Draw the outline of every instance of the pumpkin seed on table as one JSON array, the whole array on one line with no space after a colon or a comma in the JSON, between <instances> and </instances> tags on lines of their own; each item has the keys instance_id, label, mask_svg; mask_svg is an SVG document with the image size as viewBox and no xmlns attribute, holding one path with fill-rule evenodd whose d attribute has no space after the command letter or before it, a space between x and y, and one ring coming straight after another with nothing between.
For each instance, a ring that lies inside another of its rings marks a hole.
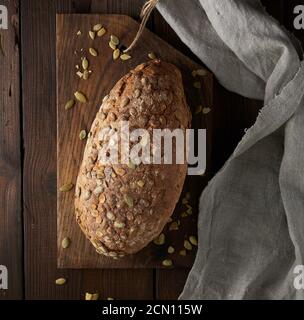
<instances>
[{"instance_id":1,"label":"pumpkin seed on table","mask_svg":"<svg viewBox=\"0 0 304 320\"><path fill-rule=\"evenodd\" d=\"M187 240L184 241L184 246L186 250L191 251L192 250L192 246L190 242Z\"/></svg>"},{"instance_id":2,"label":"pumpkin seed on table","mask_svg":"<svg viewBox=\"0 0 304 320\"><path fill-rule=\"evenodd\" d=\"M163 245L165 242L165 236L163 233L161 234L155 239L154 239L153 243L154 241L154 244L159 245Z\"/></svg>"},{"instance_id":3,"label":"pumpkin seed on table","mask_svg":"<svg viewBox=\"0 0 304 320\"><path fill-rule=\"evenodd\" d=\"M86 97L82 92L78 91L77 90L74 94L75 98L80 102L85 103L87 102L87 98Z\"/></svg>"},{"instance_id":4,"label":"pumpkin seed on table","mask_svg":"<svg viewBox=\"0 0 304 320\"><path fill-rule=\"evenodd\" d=\"M190 243L194 245L194 246L198 246L198 242L196 237L194 236L190 236L189 239Z\"/></svg>"},{"instance_id":5,"label":"pumpkin seed on table","mask_svg":"<svg viewBox=\"0 0 304 320\"><path fill-rule=\"evenodd\" d=\"M116 50L117 46L116 48L116 44L115 46L112 42L109 42L109 46L112 50Z\"/></svg>"},{"instance_id":6,"label":"pumpkin seed on table","mask_svg":"<svg viewBox=\"0 0 304 320\"><path fill-rule=\"evenodd\" d=\"M91 47L90 49L89 47L89 52L92 56L96 57L98 54L97 50Z\"/></svg>"},{"instance_id":7,"label":"pumpkin seed on table","mask_svg":"<svg viewBox=\"0 0 304 320\"><path fill-rule=\"evenodd\" d=\"M92 294L87 292L85 295L85 300L98 300L99 298L99 293L94 293Z\"/></svg>"},{"instance_id":8,"label":"pumpkin seed on table","mask_svg":"<svg viewBox=\"0 0 304 320\"><path fill-rule=\"evenodd\" d=\"M71 240L67 237L65 237L62 241L61 246L62 244L62 248L66 249L70 246Z\"/></svg>"},{"instance_id":9,"label":"pumpkin seed on table","mask_svg":"<svg viewBox=\"0 0 304 320\"><path fill-rule=\"evenodd\" d=\"M73 183L69 183L62 185L59 190L62 192L67 192L73 189L74 185Z\"/></svg>"},{"instance_id":10,"label":"pumpkin seed on table","mask_svg":"<svg viewBox=\"0 0 304 320\"><path fill-rule=\"evenodd\" d=\"M80 140L84 140L85 139L87 135L86 130L81 130L80 134L79 135Z\"/></svg>"},{"instance_id":11,"label":"pumpkin seed on table","mask_svg":"<svg viewBox=\"0 0 304 320\"><path fill-rule=\"evenodd\" d=\"M82 33L80 30L75 34L78 36L80 36Z\"/></svg>"},{"instance_id":12,"label":"pumpkin seed on table","mask_svg":"<svg viewBox=\"0 0 304 320\"><path fill-rule=\"evenodd\" d=\"M106 29L104 27L102 28L97 32L97 36L100 37L101 37L106 33Z\"/></svg>"},{"instance_id":13,"label":"pumpkin seed on table","mask_svg":"<svg viewBox=\"0 0 304 320\"><path fill-rule=\"evenodd\" d=\"M85 81L86 80L89 78L89 71L88 70L84 70L82 77Z\"/></svg>"},{"instance_id":14,"label":"pumpkin seed on table","mask_svg":"<svg viewBox=\"0 0 304 320\"><path fill-rule=\"evenodd\" d=\"M93 26L93 31L98 31L102 28L102 24L99 23Z\"/></svg>"},{"instance_id":15,"label":"pumpkin seed on table","mask_svg":"<svg viewBox=\"0 0 304 320\"><path fill-rule=\"evenodd\" d=\"M203 114L207 114L211 112L211 109L207 107L205 108L203 108Z\"/></svg>"},{"instance_id":16,"label":"pumpkin seed on table","mask_svg":"<svg viewBox=\"0 0 304 320\"><path fill-rule=\"evenodd\" d=\"M73 100L69 100L65 105L65 110L69 110L70 109L75 105L75 101Z\"/></svg>"},{"instance_id":17,"label":"pumpkin seed on table","mask_svg":"<svg viewBox=\"0 0 304 320\"><path fill-rule=\"evenodd\" d=\"M169 267L173 265L173 263L171 259L166 259L162 261L162 265L166 267Z\"/></svg>"},{"instance_id":18,"label":"pumpkin seed on table","mask_svg":"<svg viewBox=\"0 0 304 320\"><path fill-rule=\"evenodd\" d=\"M201 89L201 83L199 82L194 82L193 86L195 87L193 88L200 89Z\"/></svg>"},{"instance_id":19,"label":"pumpkin seed on table","mask_svg":"<svg viewBox=\"0 0 304 320\"><path fill-rule=\"evenodd\" d=\"M114 300L114 298L110 297L108 297L107 300Z\"/></svg>"},{"instance_id":20,"label":"pumpkin seed on table","mask_svg":"<svg viewBox=\"0 0 304 320\"><path fill-rule=\"evenodd\" d=\"M169 254L173 254L175 251L174 247L170 246L169 246L167 251L168 251Z\"/></svg>"},{"instance_id":21,"label":"pumpkin seed on table","mask_svg":"<svg viewBox=\"0 0 304 320\"><path fill-rule=\"evenodd\" d=\"M95 35L96 35L94 31L89 31L89 36L93 41L95 39Z\"/></svg>"},{"instance_id":22,"label":"pumpkin seed on table","mask_svg":"<svg viewBox=\"0 0 304 320\"><path fill-rule=\"evenodd\" d=\"M58 278L58 280L57 278L55 282L56 284L57 285L64 285L66 283L66 279L64 278Z\"/></svg>"},{"instance_id":23,"label":"pumpkin seed on table","mask_svg":"<svg viewBox=\"0 0 304 320\"><path fill-rule=\"evenodd\" d=\"M120 42L117 36L113 35L111 35L110 38L110 42L117 46L117 44L118 46Z\"/></svg>"},{"instance_id":24,"label":"pumpkin seed on table","mask_svg":"<svg viewBox=\"0 0 304 320\"><path fill-rule=\"evenodd\" d=\"M179 230L178 223L174 221L174 222L171 223L169 227L169 231L175 231Z\"/></svg>"},{"instance_id":25,"label":"pumpkin seed on table","mask_svg":"<svg viewBox=\"0 0 304 320\"><path fill-rule=\"evenodd\" d=\"M82 60L82 66L84 70L87 70L89 66L89 62L87 58L85 56Z\"/></svg>"},{"instance_id":26,"label":"pumpkin seed on table","mask_svg":"<svg viewBox=\"0 0 304 320\"><path fill-rule=\"evenodd\" d=\"M184 256L186 256L187 252L186 254L186 250L182 249L184 250L180 250L179 255Z\"/></svg>"},{"instance_id":27,"label":"pumpkin seed on table","mask_svg":"<svg viewBox=\"0 0 304 320\"><path fill-rule=\"evenodd\" d=\"M79 72L76 72L76 75L80 78L84 77L83 76L83 73L81 71L77 71Z\"/></svg>"},{"instance_id":28,"label":"pumpkin seed on table","mask_svg":"<svg viewBox=\"0 0 304 320\"><path fill-rule=\"evenodd\" d=\"M152 60L156 59L156 56L154 52L152 52L148 54L148 57Z\"/></svg>"},{"instance_id":29,"label":"pumpkin seed on table","mask_svg":"<svg viewBox=\"0 0 304 320\"><path fill-rule=\"evenodd\" d=\"M120 54L120 50L119 49L115 49L113 52L113 60L117 60L119 58Z\"/></svg>"},{"instance_id":30,"label":"pumpkin seed on table","mask_svg":"<svg viewBox=\"0 0 304 320\"><path fill-rule=\"evenodd\" d=\"M129 54L123 54L120 56L121 60L126 61L132 58Z\"/></svg>"}]
</instances>

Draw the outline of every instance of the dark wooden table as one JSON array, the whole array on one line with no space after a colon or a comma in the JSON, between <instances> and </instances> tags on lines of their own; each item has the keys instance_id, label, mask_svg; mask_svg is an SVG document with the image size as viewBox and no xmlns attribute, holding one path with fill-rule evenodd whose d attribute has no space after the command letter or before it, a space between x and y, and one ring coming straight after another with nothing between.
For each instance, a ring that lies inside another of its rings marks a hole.
<instances>
[{"instance_id":1,"label":"dark wooden table","mask_svg":"<svg viewBox=\"0 0 304 320\"><path fill-rule=\"evenodd\" d=\"M0 62L0 236L0 265L6 265L9 273L9 290L0 292L0 299L83 299L85 292L100 292L102 299L109 296L119 299L176 299L183 288L188 271L184 269L166 270L62 270L56 269L56 210L56 113L55 60L55 13L119 13L129 15L137 19L144 0L3 0L0 2L8 7L10 18L9 30L0 30L1 39ZM244 129L253 124L262 103L246 99L226 91L220 85L216 84L212 165L213 173L220 168L244 133ZM303 41L303 30L296 32L293 28L293 9L301 1L293 0L265 0L264 3L268 11ZM155 10L147 27L178 49L195 59L162 18ZM54 280L62 276L68 279L67 285L59 287L54 284Z\"/></svg>"}]
</instances>

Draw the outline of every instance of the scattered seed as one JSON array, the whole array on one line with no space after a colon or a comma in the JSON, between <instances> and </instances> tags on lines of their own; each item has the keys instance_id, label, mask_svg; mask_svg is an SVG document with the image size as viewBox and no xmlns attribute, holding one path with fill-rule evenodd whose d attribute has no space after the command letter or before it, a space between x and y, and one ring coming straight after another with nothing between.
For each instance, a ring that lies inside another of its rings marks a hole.
<instances>
[{"instance_id":1,"label":"scattered seed","mask_svg":"<svg viewBox=\"0 0 304 320\"><path fill-rule=\"evenodd\" d=\"M70 246L71 240L67 237L65 237L62 241L61 246L62 244L62 248L66 249L67 248Z\"/></svg>"},{"instance_id":2,"label":"scattered seed","mask_svg":"<svg viewBox=\"0 0 304 320\"><path fill-rule=\"evenodd\" d=\"M186 250L182 249L184 250L180 250L179 255L184 256L186 256Z\"/></svg>"},{"instance_id":3,"label":"scattered seed","mask_svg":"<svg viewBox=\"0 0 304 320\"><path fill-rule=\"evenodd\" d=\"M201 113L203 108L202 105L201 105L197 106L197 107L195 111L195 114L197 114Z\"/></svg>"},{"instance_id":4,"label":"scattered seed","mask_svg":"<svg viewBox=\"0 0 304 320\"><path fill-rule=\"evenodd\" d=\"M67 192L73 189L74 185L73 183L69 183L62 185L59 190L62 192Z\"/></svg>"},{"instance_id":5,"label":"scattered seed","mask_svg":"<svg viewBox=\"0 0 304 320\"><path fill-rule=\"evenodd\" d=\"M173 263L171 259L166 259L162 261L162 265L166 267L170 267L174 264Z\"/></svg>"},{"instance_id":6,"label":"scattered seed","mask_svg":"<svg viewBox=\"0 0 304 320\"><path fill-rule=\"evenodd\" d=\"M185 218L189 215L185 212L183 212L181 215L182 218Z\"/></svg>"},{"instance_id":7,"label":"scattered seed","mask_svg":"<svg viewBox=\"0 0 304 320\"><path fill-rule=\"evenodd\" d=\"M56 284L57 285L64 285L66 283L66 279L64 278L58 278L58 280L57 278L55 282Z\"/></svg>"},{"instance_id":8,"label":"scattered seed","mask_svg":"<svg viewBox=\"0 0 304 320\"><path fill-rule=\"evenodd\" d=\"M146 183L142 180L139 180L138 182L137 180L137 184L141 189L145 184Z\"/></svg>"},{"instance_id":9,"label":"scattered seed","mask_svg":"<svg viewBox=\"0 0 304 320\"><path fill-rule=\"evenodd\" d=\"M126 54L123 54L120 56L121 60L126 61L132 58L130 55Z\"/></svg>"},{"instance_id":10,"label":"scattered seed","mask_svg":"<svg viewBox=\"0 0 304 320\"><path fill-rule=\"evenodd\" d=\"M110 38L110 43L111 41L114 45L118 46L120 42L117 36L113 35L111 35Z\"/></svg>"},{"instance_id":11,"label":"scattered seed","mask_svg":"<svg viewBox=\"0 0 304 320\"><path fill-rule=\"evenodd\" d=\"M98 53L95 49L91 47L90 49L89 47L89 51L92 56L96 57L98 54Z\"/></svg>"},{"instance_id":12,"label":"scattered seed","mask_svg":"<svg viewBox=\"0 0 304 320\"><path fill-rule=\"evenodd\" d=\"M75 105L75 101L73 100L69 100L65 105L65 110L69 110L70 109Z\"/></svg>"},{"instance_id":13,"label":"scattered seed","mask_svg":"<svg viewBox=\"0 0 304 320\"><path fill-rule=\"evenodd\" d=\"M152 60L156 59L156 56L154 52L152 52L148 54L148 57Z\"/></svg>"},{"instance_id":14,"label":"scattered seed","mask_svg":"<svg viewBox=\"0 0 304 320\"><path fill-rule=\"evenodd\" d=\"M84 140L85 139L87 135L86 130L81 130L80 134L79 135L80 140Z\"/></svg>"},{"instance_id":15,"label":"scattered seed","mask_svg":"<svg viewBox=\"0 0 304 320\"><path fill-rule=\"evenodd\" d=\"M114 298L110 297L108 297L107 300L114 300Z\"/></svg>"},{"instance_id":16,"label":"scattered seed","mask_svg":"<svg viewBox=\"0 0 304 320\"><path fill-rule=\"evenodd\" d=\"M76 35L79 36L83 33L79 30Z\"/></svg>"},{"instance_id":17,"label":"scattered seed","mask_svg":"<svg viewBox=\"0 0 304 320\"><path fill-rule=\"evenodd\" d=\"M120 54L120 50L119 49L115 49L113 53L113 60L117 60L119 58Z\"/></svg>"},{"instance_id":18,"label":"scattered seed","mask_svg":"<svg viewBox=\"0 0 304 320\"><path fill-rule=\"evenodd\" d=\"M124 200L126 204L130 207L133 207L133 198L128 195L125 194L124 196Z\"/></svg>"},{"instance_id":19,"label":"scattered seed","mask_svg":"<svg viewBox=\"0 0 304 320\"><path fill-rule=\"evenodd\" d=\"M95 34L96 35L94 31L89 31L89 35L92 40L96 39L95 38Z\"/></svg>"},{"instance_id":20,"label":"scattered seed","mask_svg":"<svg viewBox=\"0 0 304 320\"><path fill-rule=\"evenodd\" d=\"M188 203L188 200L185 198L182 199L182 204L184 204L184 205Z\"/></svg>"},{"instance_id":21,"label":"scattered seed","mask_svg":"<svg viewBox=\"0 0 304 320\"><path fill-rule=\"evenodd\" d=\"M170 246L168 248L168 252L169 254L173 254L175 251L174 247Z\"/></svg>"},{"instance_id":22,"label":"scattered seed","mask_svg":"<svg viewBox=\"0 0 304 320\"><path fill-rule=\"evenodd\" d=\"M112 50L116 50L116 45L115 45L111 42L109 42L109 45Z\"/></svg>"},{"instance_id":23,"label":"scattered seed","mask_svg":"<svg viewBox=\"0 0 304 320\"><path fill-rule=\"evenodd\" d=\"M101 37L106 33L106 29L104 27L102 28L97 32L97 36L100 37Z\"/></svg>"},{"instance_id":24,"label":"scattered seed","mask_svg":"<svg viewBox=\"0 0 304 320\"><path fill-rule=\"evenodd\" d=\"M193 88L201 89L201 83L199 82L194 82L193 86L195 87Z\"/></svg>"},{"instance_id":25,"label":"scattered seed","mask_svg":"<svg viewBox=\"0 0 304 320\"><path fill-rule=\"evenodd\" d=\"M75 98L79 101L83 103L86 103L87 102L87 98L86 97L82 92L78 91L77 90L74 94Z\"/></svg>"},{"instance_id":26,"label":"scattered seed","mask_svg":"<svg viewBox=\"0 0 304 320\"><path fill-rule=\"evenodd\" d=\"M89 66L89 62L87 58L85 56L82 60L82 66L84 70L87 70Z\"/></svg>"},{"instance_id":27,"label":"scattered seed","mask_svg":"<svg viewBox=\"0 0 304 320\"><path fill-rule=\"evenodd\" d=\"M196 75L203 77L204 76L207 74L207 71L203 69L200 69L196 70Z\"/></svg>"},{"instance_id":28,"label":"scattered seed","mask_svg":"<svg viewBox=\"0 0 304 320\"><path fill-rule=\"evenodd\" d=\"M76 75L80 78L84 77L83 76L83 73L79 71L75 73L77 74Z\"/></svg>"},{"instance_id":29,"label":"scattered seed","mask_svg":"<svg viewBox=\"0 0 304 320\"><path fill-rule=\"evenodd\" d=\"M99 298L99 293L94 293L92 296L92 300L98 300Z\"/></svg>"},{"instance_id":30,"label":"scattered seed","mask_svg":"<svg viewBox=\"0 0 304 320\"><path fill-rule=\"evenodd\" d=\"M93 27L93 31L98 31L102 28L102 24L99 23L99 24L94 25Z\"/></svg>"},{"instance_id":31,"label":"scattered seed","mask_svg":"<svg viewBox=\"0 0 304 320\"><path fill-rule=\"evenodd\" d=\"M192 250L192 246L190 242L187 240L185 240L184 243L185 250L186 249L190 251Z\"/></svg>"},{"instance_id":32,"label":"scattered seed","mask_svg":"<svg viewBox=\"0 0 304 320\"><path fill-rule=\"evenodd\" d=\"M86 80L89 78L89 71L88 70L84 70L83 75L83 79Z\"/></svg>"},{"instance_id":33,"label":"scattered seed","mask_svg":"<svg viewBox=\"0 0 304 320\"><path fill-rule=\"evenodd\" d=\"M192 244L195 246L198 246L198 242L196 237L195 236L191 236L190 235L189 240L191 243Z\"/></svg>"},{"instance_id":34,"label":"scattered seed","mask_svg":"<svg viewBox=\"0 0 304 320\"><path fill-rule=\"evenodd\" d=\"M195 69L194 71L191 72L193 73L191 73L193 77L196 77L197 73Z\"/></svg>"},{"instance_id":35,"label":"scattered seed","mask_svg":"<svg viewBox=\"0 0 304 320\"><path fill-rule=\"evenodd\" d=\"M85 300L92 300L93 294L89 293L86 293L85 296Z\"/></svg>"},{"instance_id":36,"label":"scattered seed","mask_svg":"<svg viewBox=\"0 0 304 320\"><path fill-rule=\"evenodd\" d=\"M178 223L176 222L172 222L169 227L169 231L175 231L179 229Z\"/></svg>"},{"instance_id":37,"label":"scattered seed","mask_svg":"<svg viewBox=\"0 0 304 320\"><path fill-rule=\"evenodd\" d=\"M207 114L211 112L211 109L207 107L205 108L203 108L203 114Z\"/></svg>"},{"instance_id":38,"label":"scattered seed","mask_svg":"<svg viewBox=\"0 0 304 320\"><path fill-rule=\"evenodd\" d=\"M159 245L163 245L165 242L165 236L162 232L156 239L153 240L154 244Z\"/></svg>"}]
</instances>

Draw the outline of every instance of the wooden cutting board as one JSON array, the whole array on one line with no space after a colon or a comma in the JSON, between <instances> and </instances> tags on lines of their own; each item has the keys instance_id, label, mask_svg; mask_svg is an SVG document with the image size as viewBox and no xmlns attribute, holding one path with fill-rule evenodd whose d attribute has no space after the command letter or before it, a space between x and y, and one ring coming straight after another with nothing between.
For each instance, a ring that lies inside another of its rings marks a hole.
<instances>
[{"instance_id":1,"label":"wooden cutting board","mask_svg":"<svg viewBox=\"0 0 304 320\"><path fill-rule=\"evenodd\" d=\"M180 199L172 219L180 223L179 230L170 231L165 227L166 245L158 246L152 243L140 252L134 255L126 257L120 260L114 260L98 255L93 247L85 237L76 223L74 212L74 189L64 193L59 191L59 187L70 182L75 184L85 145L85 141L79 140L79 134L82 129L89 131L103 98L111 89L117 81L129 71L139 64L149 60L148 54L153 51L157 57L174 64L181 70L188 103L192 110L193 116L193 128L207 128L208 158L210 157L210 146L212 115L212 111L205 115L203 113L195 114L198 105L212 109L213 97L213 77L208 71L204 76L193 77L192 71L203 68L185 56L147 30L143 33L138 45L131 53L132 59L125 61L120 60L113 61L112 55L113 51L108 45L111 34L118 36L122 45L126 46L131 43L138 29L139 24L127 16L121 15L58 14L56 27L57 43L56 57L57 65L57 124L58 128L57 145L57 188L58 192L57 203L57 231L58 253L57 260L59 268L162 268L162 261L167 258L173 259L174 267L188 267L192 265L195 257L196 247L185 256L178 255L183 248L184 239L197 234L197 209L199 195L206 184L208 173L203 176L187 177L181 200L188 191L190 195L189 203L193 208L193 213L184 218L182 214L187 208ZM89 61L89 68L92 72L88 80L80 79L76 74L76 65L81 66L81 59L84 55ZM76 103L72 109L65 111L65 105L68 100L73 99L75 90L83 92L88 98L88 103L84 104ZM96 23L102 23L108 32L102 37L97 37L93 40L89 37L88 33ZM61 243L64 237L71 238L71 245L63 250ZM91 46L99 52L97 57L91 56L88 51ZM176 249L174 254L167 254L168 246L172 246ZM201 82L201 89L193 87L195 82Z\"/></svg>"}]
</instances>

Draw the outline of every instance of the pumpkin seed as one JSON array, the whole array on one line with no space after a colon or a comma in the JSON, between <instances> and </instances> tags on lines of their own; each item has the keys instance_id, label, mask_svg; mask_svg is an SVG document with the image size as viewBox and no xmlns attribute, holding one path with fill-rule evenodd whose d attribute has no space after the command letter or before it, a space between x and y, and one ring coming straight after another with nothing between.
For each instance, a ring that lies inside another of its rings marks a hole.
<instances>
[{"instance_id":1,"label":"pumpkin seed","mask_svg":"<svg viewBox=\"0 0 304 320\"><path fill-rule=\"evenodd\" d=\"M98 54L98 53L95 49L91 47L90 49L89 47L89 51L92 56L96 57Z\"/></svg>"},{"instance_id":2,"label":"pumpkin seed","mask_svg":"<svg viewBox=\"0 0 304 320\"><path fill-rule=\"evenodd\" d=\"M82 92L78 91L77 90L74 94L75 98L79 101L83 103L86 103L87 102L87 98L86 97Z\"/></svg>"},{"instance_id":3,"label":"pumpkin seed","mask_svg":"<svg viewBox=\"0 0 304 320\"><path fill-rule=\"evenodd\" d=\"M91 31L89 31L89 35L92 40L96 39L95 38L95 34L96 36L95 32Z\"/></svg>"},{"instance_id":4,"label":"pumpkin seed","mask_svg":"<svg viewBox=\"0 0 304 320\"><path fill-rule=\"evenodd\" d=\"M75 105L75 101L74 100L70 100L66 103L65 108L65 110L69 110L70 109Z\"/></svg>"},{"instance_id":5,"label":"pumpkin seed","mask_svg":"<svg viewBox=\"0 0 304 320\"><path fill-rule=\"evenodd\" d=\"M195 87L193 88L200 89L201 89L201 83L199 82L194 82L193 86Z\"/></svg>"},{"instance_id":6,"label":"pumpkin seed","mask_svg":"<svg viewBox=\"0 0 304 320\"><path fill-rule=\"evenodd\" d=\"M195 236L191 236L190 235L189 240L191 243L192 244L195 246L198 246L198 242L196 237Z\"/></svg>"},{"instance_id":7,"label":"pumpkin seed","mask_svg":"<svg viewBox=\"0 0 304 320\"><path fill-rule=\"evenodd\" d=\"M94 25L93 27L93 31L98 31L102 28L102 24L99 23L99 24Z\"/></svg>"},{"instance_id":8,"label":"pumpkin seed","mask_svg":"<svg viewBox=\"0 0 304 320\"><path fill-rule=\"evenodd\" d=\"M191 72L193 73L191 73L193 77L196 77L197 74L195 69L194 71Z\"/></svg>"},{"instance_id":9,"label":"pumpkin seed","mask_svg":"<svg viewBox=\"0 0 304 320\"><path fill-rule=\"evenodd\" d=\"M154 244L159 245L163 245L165 242L165 236L162 232L156 239L153 240Z\"/></svg>"},{"instance_id":10,"label":"pumpkin seed","mask_svg":"<svg viewBox=\"0 0 304 320\"><path fill-rule=\"evenodd\" d=\"M59 190L62 192L67 192L73 189L74 185L73 183L69 183L62 185Z\"/></svg>"},{"instance_id":11,"label":"pumpkin seed","mask_svg":"<svg viewBox=\"0 0 304 320\"><path fill-rule=\"evenodd\" d=\"M87 135L86 130L81 130L80 134L79 135L80 140L84 140L85 139Z\"/></svg>"},{"instance_id":12,"label":"pumpkin seed","mask_svg":"<svg viewBox=\"0 0 304 320\"><path fill-rule=\"evenodd\" d=\"M203 77L204 76L207 74L206 70L202 69L198 69L197 71L196 69L196 75Z\"/></svg>"},{"instance_id":13,"label":"pumpkin seed","mask_svg":"<svg viewBox=\"0 0 304 320\"><path fill-rule=\"evenodd\" d=\"M56 284L57 285L64 285L66 283L66 279L64 278L58 278L58 280L57 278L55 282Z\"/></svg>"},{"instance_id":14,"label":"pumpkin seed","mask_svg":"<svg viewBox=\"0 0 304 320\"><path fill-rule=\"evenodd\" d=\"M82 34L80 30L75 34L78 36L80 36Z\"/></svg>"},{"instance_id":15,"label":"pumpkin seed","mask_svg":"<svg viewBox=\"0 0 304 320\"><path fill-rule=\"evenodd\" d=\"M189 215L185 212L183 212L181 215L182 218L185 218Z\"/></svg>"},{"instance_id":16,"label":"pumpkin seed","mask_svg":"<svg viewBox=\"0 0 304 320\"><path fill-rule=\"evenodd\" d=\"M85 56L82 60L82 66L84 70L87 70L89 66L89 62L87 58Z\"/></svg>"},{"instance_id":17,"label":"pumpkin seed","mask_svg":"<svg viewBox=\"0 0 304 320\"><path fill-rule=\"evenodd\" d=\"M197 114L201 113L203 108L202 105L201 105L197 106L197 107L195 111L195 114Z\"/></svg>"},{"instance_id":18,"label":"pumpkin seed","mask_svg":"<svg viewBox=\"0 0 304 320\"><path fill-rule=\"evenodd\" d=\"M97 36L100 37L101 37L106 33L106 29L104 27L102 28L97 32Z\"/></svg>"},{"instance_id":19,"label":"pumpkin seed","mask_svg":"<svg viewBox=\"0 0 304 320\"><path fill-rule=\"evenodd\" d=\"M176 222L172 222L169 227L169 231L175 231L179 229L178 223Z\"/></svg>"},{"instance_id":20,"label":"pumpkin seed","mask_svg":"<svg viewBox=\"0 0 304 320\"><path fill-rule=\"evenodd\" d=\"M126 204L130 207L133 207L134 201L133 203L133 198L128 195L125 194L124 196L124 200Z\"/></svg>"},{"instance_id":21,"label":"pumpkin seed","mask_svg":"<svg viewBox=\"0 0 304 320\"><path fill-rule=\"evenodd\" d=\"M110 297L108 297L107 300L114 300L114 298Z\"/></svg>"},{"instance_id":22,"label":"pumpkin seed","mask_svg":"<svg viewBox=\"0 0 304 320\"><path fill-rule=\"evenodd\" d=\"M126 61L132 58L130 55L126 54L123 54L120 56L121 60Z\"/></svg>"},{"instance_id":23,"label":"pumpkin seed","mask_svg":"<svg viewBox=\"0 0 304 320\"><path fill-rule=\"evenodd\" d=\"M185 198L182 199L182 204L184 204L184 205L188 203L188 200Z\"/></svg>"},{"instance_id":24,"label":"pumpkin seed","mask_svg":"<svg viewBox=\"0 0 304 320\"><path fill-rule=\"evenodd\" d=\"M203 114L207 114L211 112L211 109L207 107L205 108L203 108Z\"/></svg>"},{"instance_id":25,"label":"pumpkin seed","mask_svg":"<svg viewBox=\"0 0 304 320\"><path fill-rule=\"evenodd\" d=\"M112 50L116 50L116 45L115 45L111 42L109 42L109 45Z\"/></svg>"},{"instance_id":26,"label":"pumpkin seed","mask_svg":"<svg viewBox=\"0 0 304 320\"><path fill-rule=\"evenodd\" d=\"M83 75L83 79L86 80L89 78L89 74L88 70L84 70Z\"/></svg>"},{"instance_id":27,"label":"pumpkin seed","mask_svg":"<svg viewBox=\"0 0 304 320\"><path fill-rule=\"evenodd\" d=\"M99 293L95 293L92 295L92 299L90 300L98 300L99 298Z\"/></svg>"},{"instance_id":28,"label":"pumpkin seed","mask_svg":"<svg viewBox=\"0 0 304 320\"><path fill-rule=\"evenodd\" d=\"M179 255L184 256L186 256L187 252L186 254L186 250L182 249L184 250L180 250Z\"/></svg>"},{"instance_id":29,"label":"pumpkin seed","mask_svg":"<svg viewBox=\"0 0 304 320\"><path fill-rule=\"evenodd\" d=\"M166 259L162 261L162 265L166 267L170 267L174 264L173 263L171 259Z\"/></svg>"},{"instance_id":30,"label":"pumpkin seed","mask_svg":"<svg viewBox=\"0 0 304 320\"><path fill-rule=\"evenodd\" d=\"M169 246L167 251L168 251L169 254L173 254L175 251L174 247L170 246Z\"/></svg>"},{"instance_id":31,"label":"pumpkin seed","mask_svg":"<svg viewBox=\"0 0 304 320\"><path fill-rule=\"evenodd\" d=\"M192 246L190 242L187 240L185 240L184 243L185 250L186 249L190 251L192 250Z\"/></svg>"},{"instance_id":32,"label":"pumpkin seed","mask_svg":"<svg viewBox=\"0 0 304 320\"><path fill-rule=\"evenodd\" d=\"M156 59L156 56L154 52L152 52L148 54L148 57L152 60Z\"/></svg>"},{"instance_id":33,"label":"pumpkin seed","mask_svg":"<svg viewBox=\"0 0 304 320\"><path fill-rule=\"evenodd\" d=\"M139 180L138 182L137 180L137 184L141 189L145 184L146 183L142 180Z\"/></svg>"},{"instance_id":34,"label":"pumpkin seed","mask_svg":"<svg viewBox=\"0 0 304 320\"><path fill-rule=\"evenodd\" d=\"M89 293L86 293L85 296L85 300L92 300L93 294Z\"/></svg>"},{"instance_id":35,"label":"pumpkin seed","mask_svg":"<svg viewBox=\"0 0 304 320\"><path fill-rule=\"evenodd\" d=\"M65 237L62 241L61 246L62 244L62 248L66 249L67 248L70 246L71 240L67 237Z\"/></svg>"},{"instance_id":36,"label":"pumpkin seed","mask_svg":"<svg viewBox=\"0 0 304 320\"><path fill-rule=\"evenodd\" d=\"M120 50L119 49L115 49L113 53L113 60L117 60L119 58L120 54Z\"/></svg>"},{"instance_id":37,"label":"pumpkin seed","mask_svg":"<svg viewBox=\"0 0 304 320\"><path fill-rule=\"evenodd\" d=\"M114 45L118 46L116 45L119 45L120 42L117 36L113 35L111 35L110 38L110 43L111 41Z\"/></svg>"}]
</instances>

